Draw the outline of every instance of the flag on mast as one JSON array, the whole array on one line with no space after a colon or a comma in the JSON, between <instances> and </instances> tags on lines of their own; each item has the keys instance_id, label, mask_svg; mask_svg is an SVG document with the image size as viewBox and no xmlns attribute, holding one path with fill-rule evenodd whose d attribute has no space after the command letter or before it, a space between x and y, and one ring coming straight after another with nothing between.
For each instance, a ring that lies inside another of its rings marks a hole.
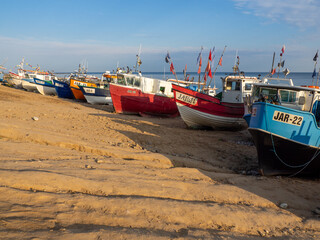
<instances>
[{"instance_id":1,"label":"flag on mast","mask_svg":"<svg viewBox=\"0 0 320 240\"><path fill-rule=\"evenodd\" d=\"M199 65L198 74L202 73L201 72L202 61L202 57L200 55Z\"/></svg>"},{"instance_id":2,"label":"flag on mast","mask_svg":"<svg viewBox=\"0 0 320 240\"><path fill-rule=\"evenodd\" d=\"M175 71L173 70L175 70L172 62L171 61L170 70L174 75L175 73Z\"/></svg>"},{"instance_id":3,"label":"flag on mast","mask_svg":"<svg viewBox=\"0 0 320 240\"><path fill-rule=\"evenodd\" d=\"M315 61L316 63L318 56L318 49L313 59L313 61Z\"/></svg>"},{"instance_id":4,"label":"flag on mast","mask_svg":"<svg viewBox=\"0 0 320 240\"><path fill-rule=\"evenodd\" d=\"M210 50L208 59L211 61L212 61L212 57L211 48Z\"/></svg>"},{"instance_id":5,"label":"flag on mast","mask_svg":"<svg viewBox=\"0 0 320 240\"><path fill-rule=\"evenodd\" d=\"M208 75L210 78L213 78L211 68L209 61L208 63L207 69Z\"/></svg>"},{"instance_id":6,"label":"flag on mast","mask_svg":"<svg viewBox=\"0 0 320 240\"><path fill-rule=\"evenodd\" d=\"M284 53L285 49L285 45L284 44L281 50L280 56L282 56Z\"/></svg>"},{"instance_id":7,"label":"flag on mast","mask_svg":"<svg viewBox=\"0 0 320 240\"><path fill-rule=\"evenodd\" d=\"M218 64L220 66L222 66L222 55L221 57Z\"/></svg>"},{"instance_id":8,"label":"flag on mast","mask_svg":"<svg viewBox=\"0 0 320 240\"><path fill-rule=\"evenodd\" d=\"M171 59L168 51L167 54L165 58L166 63L169 63L170 58Z\"/></svg>"}]
</instances>

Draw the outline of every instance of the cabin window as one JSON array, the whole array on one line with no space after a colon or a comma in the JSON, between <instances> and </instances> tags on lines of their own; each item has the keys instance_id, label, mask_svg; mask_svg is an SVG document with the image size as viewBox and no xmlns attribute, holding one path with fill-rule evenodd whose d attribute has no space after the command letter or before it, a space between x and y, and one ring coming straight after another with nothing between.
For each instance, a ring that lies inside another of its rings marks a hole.
<instances>
[{"instance_id":1,"label":"cabin window","mask_svg":"<svg viewBox=\"0 0 320 240\"><path fill-rule=\"evenodd\" d=\"M117 83L121 85L126 85L126 82L124 77L120 75L119 75L117 79Z\"/></svg>"},{"instance_id":2,"label":"cabin window","mask_svg":"<svg viewBox=\"0 0 320 240\"><path fill-rule=\"evenodd\" d=\"M141 83L141 82L140 78L135 78L134 83L135 88L136 87L140 87Z\"/></svg>"},{"instance_id":3,"label":"cabin window","mask_svg":"<svg viewBox=\"0 0 320 240\"><path fill-rule=\"evenodd\" d=\"M128 86L133 86L133 84L134 78L130 77L129 77L125 79L127 80L127 83Z\"/></svg>"},{"instance_id":4,"label":"cabin window","mask_svg":"<svg viewBox=\"0 0 320 240\"><path fill-rule=\"evenodd\" d=\"M261 101L263 102L267 101L271 101L275 99L277 99L277 89L267 88L262 88L260 89L259 100L257 101Z\"/></svg>"},{"instance_id":5,"label":"cabin window","mask_svg":"<svg viewBox=\"0 0 320 240\"><path fill-rule=\"evenodd\" d=\"M108 77L107 76L106 80L109 84L112 80L112 78Z\"/></svg>"},{"instance_id":6,"label":"cabin window","mask_svg":"<svg viewBox=\"0 0 320 240\"><path fill-rule=\"evenodd\" d=\"M160 92L164 93L165 91L165 87L163 86L160 87Z\"/></svg>"},{"instance_id":7,"label":"cabin window","mask_svg":"<svg viewBox=\"0 0 320 240\"><path fill-rule=\"evenodd\" d=\"M228 81L226 86L226 90L228 90L239 91L240 89L240 82L230 81Z\"/></svg>"},{"instance_id":8,"label":"cabin window","mask_svg":"<svg viewBox=\"0 0 320 240\"><path fill-rule=\"evenodd\" d=\"M297 92L293 91L284 90L280 90L281 102L294 103L296 102L296 98Z\"/></svg>"},{"instance_id":9,"label":"cabin window","mask_svg":"<svg viewBox=\"0 0 320 240\"><path fill-rule=\"evenodd\" d=\"M245 91L250 91L252 88L252 84L248 83L245 83Z\"/></svg>"}]
</instances>

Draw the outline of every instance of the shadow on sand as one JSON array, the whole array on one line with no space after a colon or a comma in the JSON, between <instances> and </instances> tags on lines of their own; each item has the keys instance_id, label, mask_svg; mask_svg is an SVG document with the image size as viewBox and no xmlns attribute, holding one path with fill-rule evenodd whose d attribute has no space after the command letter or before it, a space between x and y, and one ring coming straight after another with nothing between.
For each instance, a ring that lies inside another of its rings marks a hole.
<instances>
[{"instance_id":1,"label":"shadow on sand","mask_svg":"<svg viewBox=\"0 0 320 240\"><path fill-rule=\"evenodd\" d=\"M200 172L214 180L223 184L230 184L268 200L278 206L282 203L287 203L289 207L285 209L303 219L312 218L320 218L312 212L319 203L320 189L313 189L316 183L318 187L320 183L319 179L291 178L278 176L274 177L262 177L258 171L257 154L250 135L247 130L237 132L187 129L184 123L180 117L174 118L149 118L132 115L110 114L113 110L110 106L102 108L90 106L110 113L92 114L99 116L106 117L106 121L111 121L122 124L128 125L138 131L116 130L128 137L143 148L149 151L161 154L170 159L174 167L188 167L197 168Z\"/></svg>"}]
</instances>

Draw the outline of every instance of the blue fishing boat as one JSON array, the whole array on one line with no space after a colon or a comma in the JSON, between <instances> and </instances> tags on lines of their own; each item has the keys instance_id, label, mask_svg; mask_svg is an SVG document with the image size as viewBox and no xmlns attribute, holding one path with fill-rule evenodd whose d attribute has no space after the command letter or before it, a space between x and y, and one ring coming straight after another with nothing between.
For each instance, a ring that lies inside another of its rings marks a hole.
<instances>
[{"instance_id":1,"label":"blue fishing boat","mask_svg":"<svg viewBox=\"0 0 320 240\"><path fill-rule=\"evenodd\" d=\"M264 175L297 175L320 176L320 91L319 87L313 86L306 86L302 87L296 86L269 84L256 84L254 87L252 100L248 107L250 117L247 117L249 127L248 129L253 138L257 151L260 171Z\"/></svg>"},{"instance_id":2,"label":"blue fishing boat","mask_svg":"<svg viewBox=\"0 0 320 240\"><path fill-rule=\"evenodd\" d=\"M74 97L69 85L67 82L65 82L53 79L53 84L57 93L58 97L62 98L66 98L73 99Z\"/></svg>"}]
</instances>

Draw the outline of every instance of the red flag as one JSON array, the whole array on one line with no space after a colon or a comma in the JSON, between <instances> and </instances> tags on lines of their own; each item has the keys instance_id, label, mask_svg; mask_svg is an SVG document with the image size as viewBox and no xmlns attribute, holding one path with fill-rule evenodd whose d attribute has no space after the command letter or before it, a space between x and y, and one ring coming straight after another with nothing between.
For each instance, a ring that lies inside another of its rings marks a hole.
<instances>
[{"instance_id":1,"label":"red flag","mask_svg":"<svg viewBox=\"0 0 320 240\"><path fill-rule=\"evenodd\" d=\"M207 74L205 73L204 77L204 81L208 80L207 79Z\"/></svg>"},{"instance_id":2,"label":"red flag","mask_svg":"<svg viewBox=\"0 0 320 240\"><path fill-rule=\"evenodd\" d=\"M210 48L209 56L209 60L212 61L212 57L211 50Z\"/></svg>"},{"instance_id":3,"label":"red flag","mask_svg":"<svg viewBox=\"0 0 320 240\"><path fill-rule=\"evenodd\" d=\"M174 67L172 62L171 61L170 70L173 74L174 72Z\"/></svg>"},{"instance_id":4,"label":"red flag","mask_svg":"<svg viewBox=\"0 0 320 240\"><path fill-rule=\"evenodd\" d=\"M276 72L276 68L274 68L271 73L272 75Z\"/></svg>"},{"instance_id":5,"label":"red flag","mask_svg":"<svg viewBox=\"0 0 320 240\"><path fill-rule=\"evenodd\" d=\"M285 50L285 46L284 44L281 50L282 54L283 54Z\"/></svg>"},{"instance_id":6,"label":"red flag","mask_svg":"<svg viewBox=\"0 0 320 240\"><path fill-rule=\"evenodd\" d=\"M202 61L202 57L200 57L199 65L198 74L202 73L201 72Z\"/></svg>"},{"instance_id":7,"label":"red flag","mask_svg":"<svg viewBox=\"0 0 320 240\"><path fill-rule=\"evenodd\" d=\"M208 61L208 65L207 69L208 67L207 73L208 71L208 76L210 76L210 78L213 78L212 74L211 69L210 63Z\"/></svg>"},{"instance_id":8,"label":"red flag","mask_svg":"<svg viewBox=\"0 0 320 240\"><path fill-rule=\"evenodd\" d=\"M222 56L219 61L218 65L222 66Z\"/></svg>"}]
</instances>

